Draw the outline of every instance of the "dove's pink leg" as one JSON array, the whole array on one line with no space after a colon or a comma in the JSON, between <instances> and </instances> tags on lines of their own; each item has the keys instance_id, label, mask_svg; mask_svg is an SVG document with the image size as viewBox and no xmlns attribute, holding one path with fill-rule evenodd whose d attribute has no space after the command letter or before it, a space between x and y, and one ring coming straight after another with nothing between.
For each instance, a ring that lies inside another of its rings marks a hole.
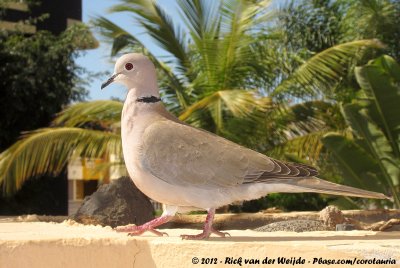
<instances>
[{"instance_id":1,"label":"dove's pink leg","mask_svg":"<svg viewBox=\"0 0 400 268\"><path fill-rule=\"evenodd\" d=\"M169 221L174 217L170 215L164 215L160 217L159 217L144 224L138 226L134 225L120 226L114 229L118 232L128 232L130 236L140 235L147 231L151 232L159 236L167 235L166 233L157 231L157 230L153 229L158 226L168 222Z\"/></svg>"},{"instance_id":2,"label":"dove's pink leg","mask_svg":"<svg viewBox=\"0 0 400 268\"><path fill-rule=\"evenodd\" d=\"M213 208L209 210L206 219L205 224L203 228L203 232L197 235L181 235L182 239L193 240L200 240L209 238L212 233L213 233L221 237L231 236L227 233L218 231L213 228L212 225L215 213L215 209Z\"/></svg>"}]
</instances>

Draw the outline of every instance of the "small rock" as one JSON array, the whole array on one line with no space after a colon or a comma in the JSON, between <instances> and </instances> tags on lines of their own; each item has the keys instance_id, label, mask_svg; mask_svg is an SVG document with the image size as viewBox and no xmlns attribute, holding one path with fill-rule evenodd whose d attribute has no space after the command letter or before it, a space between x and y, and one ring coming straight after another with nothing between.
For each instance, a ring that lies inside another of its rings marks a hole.
<instances>
[{"instance_id":1,"label":"small rock","mask_svg":"<svg viewBox=\"0 0 400 268\"><path fill-rule=\"evenodd\" d=\"M356 229L355 225L351 224L343 223L345 224L337 224L336 227L336 231L347 231L356 230Z\"/></svg>"},{"instance_id":2,"label":"small rock","mask_svg":"<svg viewBox=\"0 0 400 268\"><path fill-rule=\"evenodd\" d=\"M89 224L99 224L103 226L109 226L113 227L130 224L134 224L139 225L151 220L154 218L154 209L149 199L144 194L140 192L129 177L121 177L120 179L114 180L109 184L105 184L99 187L97 191L90 196L85 198L83 203L73 217L74 220L80 223Z\"/></svg>"},{"instance_id":3,"label":"small rock","mask_svg":"<svg viewBox=\"0 0 400 268\"><path fill-rule=\"evenodd\" d=\"M320 220L322 220L325 225L333 229L339 224L341 224L345 222L346 220L344 216L340 210L335 206L328 206L320 212Z\"/></svg>"},{"instance_id":4,"label":"small rock","mask_svg":"<svg viewBox=\"0 0 400 268\"><path fill-rule=\"evenodd\" d=\"M261 227L255 229L255 231L265 232L284 231L298 232L319 231L324 231L328 229L323 223L319 221L309 220L290 220L288 221L283 221L271 223Z\"/></svg>"}]
</instances>

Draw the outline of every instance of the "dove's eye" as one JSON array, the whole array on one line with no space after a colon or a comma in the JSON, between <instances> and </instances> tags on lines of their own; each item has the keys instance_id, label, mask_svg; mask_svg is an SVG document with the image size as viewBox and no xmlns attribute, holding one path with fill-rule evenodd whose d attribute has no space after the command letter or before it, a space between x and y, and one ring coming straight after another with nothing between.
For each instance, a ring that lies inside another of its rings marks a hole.
<instances>
[{"instance_id":1,"label":"dove's eye","mask_svg":"<svg viewBox=\"0 0 400 268\"><path fill-rule=\"evenodd\" d=\"M126 63L125 65L125 69L129 71L129 70L133 69L133 64L131 63Z\"/></svg>"}]
</instances>

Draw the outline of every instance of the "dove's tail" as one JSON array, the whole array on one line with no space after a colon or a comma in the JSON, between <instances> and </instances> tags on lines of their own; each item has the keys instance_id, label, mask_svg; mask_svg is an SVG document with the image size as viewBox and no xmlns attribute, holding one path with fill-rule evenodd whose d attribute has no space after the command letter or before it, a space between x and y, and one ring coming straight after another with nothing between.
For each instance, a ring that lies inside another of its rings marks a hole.
<instances>
[{"instance_id":1,"label":"dove's tail","mask_svg":"<svg viewBox=\"0 0 400 268\"><path fill-rule=\"evenodd\" d=\"M348 186L338 184L326 181L315 177L305 178L292 179L285 182L285 184L288 184L304 192L312 192L329 194L338 195L360 197L367 198L382 199L386 199L393 200L393 199L381 193L374 192L360 189Z\"/></svg>"}]
</instances>

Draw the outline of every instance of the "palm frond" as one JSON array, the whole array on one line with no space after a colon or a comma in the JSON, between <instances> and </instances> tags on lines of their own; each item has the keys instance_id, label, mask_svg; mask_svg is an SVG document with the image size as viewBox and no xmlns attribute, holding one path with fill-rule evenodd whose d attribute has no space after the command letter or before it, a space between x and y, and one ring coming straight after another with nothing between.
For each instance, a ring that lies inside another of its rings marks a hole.
<instances>
[{"instance_id":1,"label":"palm frond","mask_svg":"<svg viewBox=\"0 0 400 268\"><path fill-rule=\"evenodd\" d=\"M64 128L45 128L30 132L4 152L0 154L0 177L4 192L8 193L12 193L19 189L26 179L43 174L51 174L56 175L60 173L72 157L102 158L106 154L122 155L120 135L108 132L76 128L66 127Z\"/></svg>"},{"instance_id":2,"label":"palm frond","mask_svg":"<svg viewBox=\"0 0 400 268\"><path fill-rule=\"evenodd\" d=\"M186 120L197 111L202 109L206 109L210 112L215 124L218 128L222 129L223 113L225 111L236 117L242 117L251 116L256 111L264 111L271 104L271 100L268 98L261 98L253 91L235 89L237 90L224 90L218 91L208 96L207 96L196 102L186 109L179 117L180 120Z\"/></svg>"},{"instance_id":3,"label":"palm frond","mask_svg":"<svg viewBox=\"0 0 400 268\"><path fill-rule=\"evenodd\" d=\"M237 75L242 71L244 67L252 66L252 62L256 62L255 58L256 54L250 49L252 44L256 42L256 39L251 35L251 31L255 31L257 26L262 22L265 22L268 14L267 9L271 1L259 1L256 3L249 1L223 1L221 9L221 34L222 38L219 53L219 60L218 65L221 67L218 73L219 79L219 88L222 89L231 88L235 83L237 77L243 77L243 75Z\"/></svg>"},{"instance_id":4,"label":"palm frond","mask_svg":"<svg viewBox=\"0 0 400 268\"><path fill-rule=\"evenodd\" d=\"M219 19L214 19L219 17L219 11L221 4L216 1L212 1L196 0L178 0L179 11L182 18L191 35L193 40L196 42L214 38L218 35Z\"/></svg>"},{"instance_id":5,"label":"palm frond","mask_svg":"<svg viewBox=\"0 0 400 268\"><path fill-rule=\"evenodd\" d=\"M281 144L275 146L267 152L271 156L279 158L285 158L287 155L294 156L298 159L306 160L308 164L316 165L320 158L323 147L321 140L322 137L330 131L328 130L319 131L313 132L292 138Z\"/></svg>"},{"instance_id":6,"label":"palm frond","mask_svg":"<svg viewBox=\"0 0 400 268\"><path fill-rule=\"evenodd\" d=\"M255 50L250 46L258 41L253 35L261 21L265 22L268 12L265 12L270 1L262 1L255 3L251 3L248 1L225 1L215 2L200 0L193 1L181 0L179 2L180 12L184 22L189 31L193 45L189 48L192 54L190 59L197 64L192 64L192 73L198 74L190 79L190 80L195 91L200 91L208 95L220 90L236 88L245 88L249 85L245 84L256 77L255 73L265 74L266 65L258 64L258 50Z\"/></svg>"},{"instance_id":7,"label":"palm frond","mask_svg":"<svg viewBox=\"0 0 400 268\"><path fill-rule=\"evenodd\" d=\"M220 98L225 104L227 109L233 116L238 117L245 117L249 116L256 110L261 111L265 111L271 104L271 99L266 97L262 98L255 93L257 92L246 90L240 90L227 90L219 91Z\"/></svg>"},{"instance_id":8,"label":"palm frond","mask_svg":"<svg viewBox=\"0 0 400 268\"><path fill-rule=\"evenodd\" d=\"M157 60L154 56L150 57L150 58L153 62L157 68L161 69L168 79L171 85L175 92L176 96L176 98L179 102L180 106L184 109L188 107L189 97L185 87L184 84L180 78L178 78L168 66L162 62Z\"/></svg>"},{"instance_id":9,"label":"palm frond","mask_svg":"<svg viewBox=\"0 0 400 268\"><path fill-rule=\"evenodd\" d=\"M340 108L338 104L321 101L310 101L292 105L279 104L268 114L268 120L273 123L273 127L281 136L283 133L283 138L287 140L306 134L319 131L326 128L334 130L346 128L346 125L344 119L340 114Z\"/></svg>"},{"instance_id":10,"label":"palm frond","mask_svg":"<svg viewBox=\"0 0 400 268\"><path fill-rule=\"evenodd\" d=\"M109 128L119 124L123 105L124 104L118 101L106 100L99 100L96 101L77 103L68 107L61 112L57 116L52 123L54 126L75 127L81 127L89 123L94 124L98 124L108 129Z\"/></svg>"},{"instance_id":11,"label":"palm frond","mask_svg":"<svg viewBox=\"0 0 400 268\"><path fill-rule=\"evenodd\" d=\"M250 29L254 30L255 27L268 21L272 13L267 11L272 1L268 0L264 0L255 2L251 1L243 0L237 1L223 1L221 8L222 21L221 22L221 28L222 34L231 33L243 33L249 31Z\"/></svg>"},{"instance_id":12,"label":"palm frond","mask_svg":"<svg viewBox=\"0 0 400 268\"><path fill-rule=\"evenodd\" d=\"M114 56L123 49L127 49L135 51L139 48L143 47L143 44L136 38L127 31L106 18L102 16L98 16L94 18L93 23L96 28L105 39L107 41L111 42L112 46L111 55Z\"/></svg>"},{"instance_id":13,"label":"palm frond","mask_svg":"<svg viewBox=\"0 0 400 268\"><path fill-rule=\"evenodd\" d=\"M320 94L328 96L332 93L331 90L346 74L350 65L356 58L360 57L367 48L378 49L385 47L380 41L373 39L369 40L359 40L337 45L323 51L315 55L304 63L287 79L280 84L275 90L274 95L289 93L291 88L295 86L300 86L303 91L299 95L308 95L315 96Z\"/></svg>"},{"instance_id":14,"label":"palm frond","mask_svg":"<svg viewBox=\"0 0 400 268\"><path fill-rule=\"evenodd\" d=\"M296 158L305 160L312 164L316 164L319 159L322 148L321 138L328 132L333 131L341 132L347 127L344 119L340 114L340 109L339 105L333 103L321 101L310 101L290 106L281 104L268 113L267 120L269 125L269 129L273 129L271 137L273 145L269 152L276 157L283 158L287 154L294 155Z\"/></svg>"},{"instance_id":15,"label":"palm frond","mask_svg":"<svg viewBox=\"0 0 400 268\"><path fill-rule=\"evenodd\" d=\"M196 49L196 55L193 56L197 62L196 66L192 66L192 72L199 74L195 77L192 77L192 83L197 84L197 88L205 84L209 87L212 87L216 85L218 73L214 71L219 68L217 60L219 56L219 44L220 42L219 33L220 18L219 11L222 4L216 1L207 1L197 0L193 1L187 0L178 0L179 12L180 14Z\"/></svg>"},{"instance_id":16,"label":"palm frond","mask_svg":"<svg viewBox=\"0 0 400 268\"><path fill-rule=\"evenodd\" d=\"M179 26L174 24L170 16L166 14L162 8L154 1L138 0L120 0L120 4L115 5L108 11L113 12L124 12L128 11L134 13L136 22L142 26L147 32L160 46L162 48L173 55L176 60L177 68L181 70L184 74L188 72L189 61L187 55L186 41L184 37L183 31Z\"/></svg>"}]
</instances>

